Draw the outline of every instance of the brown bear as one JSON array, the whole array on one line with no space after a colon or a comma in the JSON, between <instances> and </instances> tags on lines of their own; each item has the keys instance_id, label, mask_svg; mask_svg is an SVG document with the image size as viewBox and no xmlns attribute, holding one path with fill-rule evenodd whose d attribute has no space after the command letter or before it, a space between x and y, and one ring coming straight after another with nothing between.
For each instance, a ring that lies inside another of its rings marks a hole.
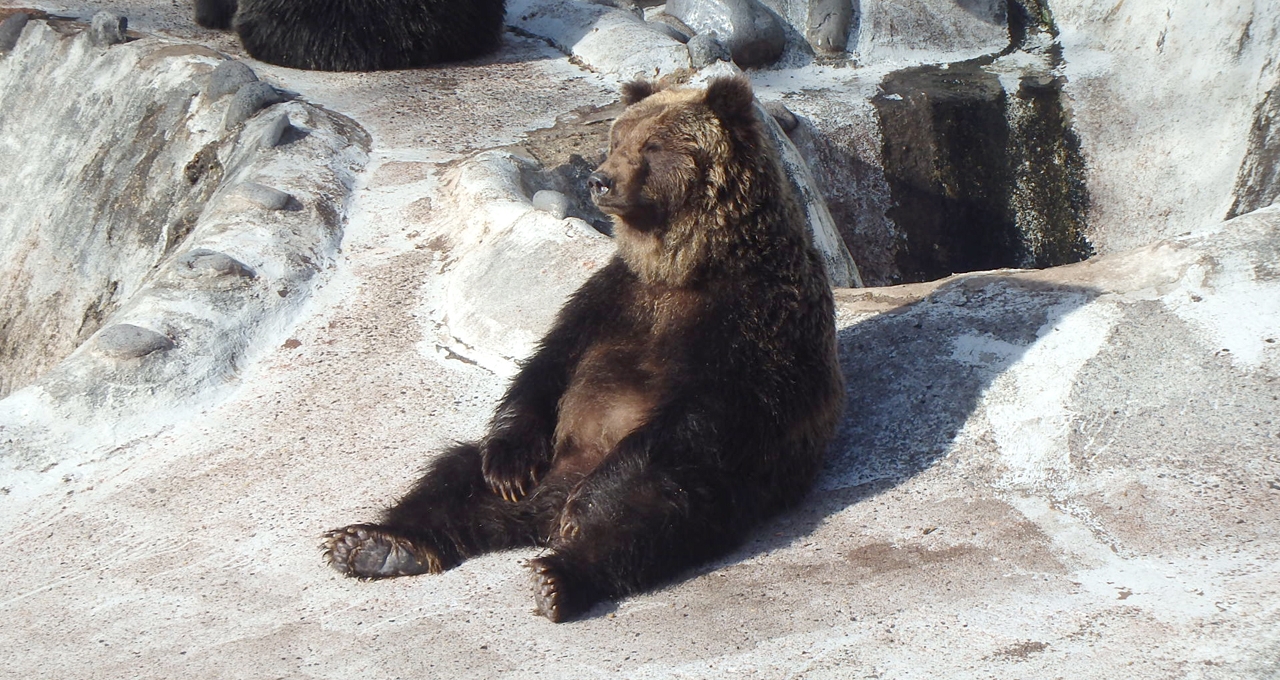
<instances>
[{"instance_id":1,"label":"brown bear","mask_svg":"<svg viewBox=\"0 0 1280 680\"><path fill-rule=\"evenodd\" d=\"M799 501L811 485L842 410L844 391L837 360L832 298L820 255L811 244L806 221L758 119L749 84L742 78L722 78L701 89L664 90L643 81L624 86L626 109L612 126L609 156L588 181L597 206L614 217L618 254L569 298L552 328L510 384L482 441L456 446L437 457L417 484L375 524L355 525L327 533L325 551L331 566L346 574L369 579L440 571L480 553L520 546L543 546L549 550L532 561L537 611L556 622L580 615L596 602L654 587L690 567L730 552L762 520Z\"/></svg>"},{"instance_id":2,"label":"brown bear","mask_svg":"<svg viewBox=\"0 0 1280 680\"><path fill-rule=\"evenodd\" d=\"M204 27L219 29L235 28L246 51L257 60L292 68L333 71L365 71L415 68L443 62L471 59L498 50L502 39L506 0L255 0L195 0L195 20Z\"/></svg>"}]
</instances>

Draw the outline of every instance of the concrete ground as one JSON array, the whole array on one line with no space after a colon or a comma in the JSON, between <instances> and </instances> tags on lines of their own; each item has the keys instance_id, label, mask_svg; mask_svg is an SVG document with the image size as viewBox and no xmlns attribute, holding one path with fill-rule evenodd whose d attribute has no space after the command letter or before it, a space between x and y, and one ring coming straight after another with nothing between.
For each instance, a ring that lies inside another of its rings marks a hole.
<instances>
[{"instance_id":1,"label":"concrete ground","mask_svg":"<svg viewBox=\"0 0 1280 680\"><path fill-rule=\"evenodd\" d=\"M327 529L370 518L406 486L434 450L479 434L505 382L501 376L439 349L434 309L452 264L440 241L464 216L445 211L440 177L447 166L480 150L513 145L571 109L615 101L617 78L582 69L540 41L508 33L503 53L481 62L420 71L376 74L318 74L252 64L267 81L360 122L374 142L350 207L341 256L284 342L244 369L229 397L160 432L43 468L0 471L0 618L0 676L50 678L628 677L633 678L1280 678L1280 544L1280 210L1273 208L1143 248L1045 272L981 272L930 284L838 291L841 357L850 387L847 416L817 489L805 506L763 527L741 550L662 589L596 608L582 621L556 625L533 615L526 550L483 556L442 575L367 582L343 579L321 562L318 536ZM232 38L192 27L185 4L139 1L110 3L134 28L242 56ZM43 8L86 17L107 3L45 4Z\"/></svg>"}]
</instances>

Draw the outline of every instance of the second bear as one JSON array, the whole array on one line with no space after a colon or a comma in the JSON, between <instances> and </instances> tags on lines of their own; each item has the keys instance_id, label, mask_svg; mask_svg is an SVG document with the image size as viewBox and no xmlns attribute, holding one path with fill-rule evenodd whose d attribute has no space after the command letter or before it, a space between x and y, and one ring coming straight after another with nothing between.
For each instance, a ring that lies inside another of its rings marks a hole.
<instances>
[{"instance_id":1,"label":"second bear","mask_svg":"<svg viewBox=\"0 0 1280 680\"><path fill-rule=\"evenodd\" d=\"M548 552L532 561L537 611L555 621L575 617L598 601L648 589L735 548L760 521L799 501L811 486L842 410L844 394L837 358L831 290L805 220L756 113L750 86L743 78L715 79L706 90L661 90L641 81L624 88L625 110L612 127L609 156L588 182L597 205L615 218L618 255L571 296L551 329L511 383L481 441L457 446L439 455L413 489L374 524L357 524L328 533L325 554L334 568L351 576L374 578L441 571L479 553L521 546L547 546Z\"/></svg>"},{"instance_id":2,"label":"second bear","mask_svg":"<svg viewBox=\"0 0 1280 680\"><path fill-rule=\"evenodd\" d=\"M195 19L203 26L220 29L235 28L246 51L257 60L300 69L335 71L366 71L410 68L473 58L495 51L501 43L506 0L238 0L195 0Z\"/></svg>"}]
</instances>

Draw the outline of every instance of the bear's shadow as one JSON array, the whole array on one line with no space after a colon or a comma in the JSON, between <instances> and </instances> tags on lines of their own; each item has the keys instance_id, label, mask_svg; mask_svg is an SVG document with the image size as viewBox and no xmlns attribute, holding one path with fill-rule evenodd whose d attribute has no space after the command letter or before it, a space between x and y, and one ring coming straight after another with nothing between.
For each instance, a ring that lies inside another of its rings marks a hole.
<instances>
[{"instance_id":1,"label":"bear's shadow","mask_svg":"<svg viewBox=\"0 0 1280 680\"><path fill-rule=\"evenodd\" d=\"M734 553L680 576L677 583L780 548L806 538L830 516L905 482L946 456L955 438L979 404L990 383L1019 360L1045 330L1100 295L1096 289L1017 279L998 274L981 274L945 282L923 298L842 327L838 331L839 353L847 391L846 411L814 490L800 506L764 524Z\"/></svg>"}]
</instances>

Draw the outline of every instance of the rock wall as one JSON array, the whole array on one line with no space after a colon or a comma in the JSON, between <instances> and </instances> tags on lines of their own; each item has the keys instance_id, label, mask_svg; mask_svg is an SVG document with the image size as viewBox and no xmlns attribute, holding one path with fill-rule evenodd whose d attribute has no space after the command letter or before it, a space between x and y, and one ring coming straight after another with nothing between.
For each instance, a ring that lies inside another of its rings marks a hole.
<instances>
[{"instance_id":1,"label":"rock wall","mask_svg":"<svg viewBox=\"0 0 1280 680\"><path fill-rule=\"evenodd\" d=\"M1212 0L1205 2L1182 0L1156 4L1112 2L1108 0L1059 0L1049 3L1062 45L1064 92L1089 168L1089 237L1100 252L1114 252L1139 246L1270 203L1277 196L1273 170L1278 141L1268 130L1269 93L1280 83L1280 4L1262 1Z\"/></svg>"},{"instance_id":2,"label":"rock wall","mask_svg":"<svg viewBox=\"0 0 1280 680\"><path fill-rule=\"evenodd\" d=\"M25 103L0 109L0 198L8 208L0 213L0 359L0 453L12 463L27 467L74 450L105 449L181 418L234 381L253 355L274 344L332 264L342 238L345 205L370 141L353 122L282 95L246 67L207 48L153 38L101 40L98 26L120 26L120 19L100 13L93 26L65 21L27 21L9 52L0 57L0 99Z\"/></svg>"}]
</instances>

